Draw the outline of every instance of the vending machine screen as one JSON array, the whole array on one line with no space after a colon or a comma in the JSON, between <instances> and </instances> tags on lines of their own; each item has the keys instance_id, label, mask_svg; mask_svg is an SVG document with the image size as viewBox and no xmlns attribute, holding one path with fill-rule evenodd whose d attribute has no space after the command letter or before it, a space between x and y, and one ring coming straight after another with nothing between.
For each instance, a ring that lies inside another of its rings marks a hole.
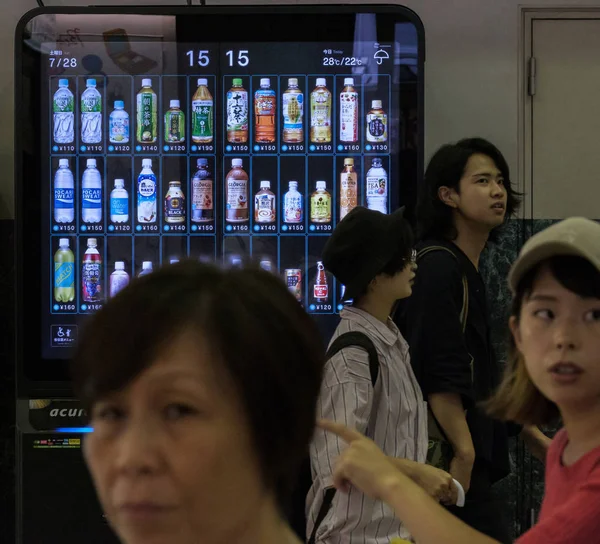
<instances>
[{"instance_id":1,"label":"vending machine screen","mask_svg":"<svg viewBox=\"0 0 600 544\"><path fill-rule=\"evenodd\" d=\"M226 267L241 267L251 262L279 276L328 335L333 331L344 302L344 287L324 269L320 256L330 233L350 210L359 205L385 213L409 203L421 162L423 35L417 16L403 7L322 7L266 8L229 6L214 8L132 8L57 9L34 13L18 26L23 45L17 53L17 101L18 361L28 382L67 382L67 364L85 320L137 277L185 259L217 263Z\"/></svg>"}]
</instances>

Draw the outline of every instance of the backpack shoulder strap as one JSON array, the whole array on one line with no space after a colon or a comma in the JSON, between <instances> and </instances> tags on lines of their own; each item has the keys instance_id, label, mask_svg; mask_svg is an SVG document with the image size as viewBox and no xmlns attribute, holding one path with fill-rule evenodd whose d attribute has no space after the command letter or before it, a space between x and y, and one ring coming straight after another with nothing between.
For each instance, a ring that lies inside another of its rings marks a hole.
<instances>
[{"instance_id":1,"label":"backpack shoulder strap","mask_svg":"<svg viewBox=\"0 0 600 544\"><path fill-rule=\"evenodd\" d=\"M343 334L336 338L327 351L326 356L327 361L333 357L333 356L346 347L359 347L364 349L368 353L371 381L374 388L378 377L379 369L379 361L377 351L371 339L364 333L356 331L352 331Z\"/></svg>"},{"instance_id":2,"label":"backpack shoulder strap","mask_svg":"<svg viewBox=\"0 0 600 544\"><path fill-rule=\"evenodd\" d=\"M462 274L463 296L462 305L460 315L461 326L463 335L466 329L468 314L469 297L468 290L468 281L466 275L463 270ZM417 254L417 262L426 255L434 251L445 251L453 256L458 262L458 259L452 250L442 245L431 245L433 246L428 246L420 250Z\"/></svg>"},{"instance_id":3,"label":"backpack shoulder strap","mask_svg":"<svg viewBox=\"0 0 600 544\"><path fill-rule=\"evenodd\" d=\"M319 527L325 518L330 508L334 498L336 491L336 489L332 487L325 490L325 493L322 505L318 513L309 539L308 540L308 544L315 544L316 540L316 534Z\"/></svg>"},{"instance_id":4,"label":"backpack shoulder strap","mask_svg":"<svg viewBox=\"0 0 600 544\"><path fill-rule=\"evenodd\" d=\"M371 382L374 388L378 377L379 371L379 361L377 352L375 346L372 341L366 334L356 331L352 331L343 334L336 338L327 351L326 358L328 360L343 349L347 347L359 347L364 349L368 353ZM330 488L325 491L323 502L316 517L312 532L308 540L308 544L315 544L316 539L316 535L318 528L325 518L331 506L336 492L335 488Z\"/></svg>"}]
</instances>

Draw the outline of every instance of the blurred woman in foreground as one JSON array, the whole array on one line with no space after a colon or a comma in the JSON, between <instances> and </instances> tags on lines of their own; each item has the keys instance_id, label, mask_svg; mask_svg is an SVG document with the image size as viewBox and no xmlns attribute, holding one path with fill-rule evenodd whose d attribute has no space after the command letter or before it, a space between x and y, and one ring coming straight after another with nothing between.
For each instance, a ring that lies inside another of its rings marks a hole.
<instances>
[{"instance_id":1,"label":"blurred woman in foreground","mask_svg":"<svg viewBox=\"0 0 600 544\"><path fill-rule=\"evenodd\" d=\"M104 306L87 324L72 368L76 391L87 407L94 430L85 440L83 452L108 522L124 544L299 544L282 514L314 429L316 404L324 358L324 348L315 325L280 279L262 270L225 270L190 262L169 266L135 281Z\"/></svg>"}]
</instances>

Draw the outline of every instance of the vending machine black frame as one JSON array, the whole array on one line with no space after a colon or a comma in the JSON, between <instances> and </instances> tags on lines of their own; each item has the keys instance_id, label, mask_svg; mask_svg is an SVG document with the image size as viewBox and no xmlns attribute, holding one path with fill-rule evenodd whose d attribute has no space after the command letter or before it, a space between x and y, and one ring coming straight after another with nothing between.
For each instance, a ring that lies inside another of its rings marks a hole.
<instances>
[{"instance_id":1,"label":"vending machine black frame","mask_svg":"<svg viewBox=\"0 0 600 544\"><path fill-rule=\"evenodd\" d=\"M39 331L40 307L26 308L25 293L28 288L33 288L41 282L40 263L35 264L41 238L41 206L46 205L30 191L40 178L39 137L36 133L39 106L35 93L41 82L41 53L34 51L25 44L27 24L37 17L45 15L78 15L89 17L96 15L143 15L176 17L177 43L195 43L198 29L201 22L203 42L222 41L224 34L234 42L281 42L354 41L354 24L356 15L362 13L375 14L379 40L394 41L394 24L399 21L412 23L417 31L418 45L416 64L418 75L416 83L417 102L416 155L416 172L412 173L414 181L402 188L401 203L411 209L415 200L415 188L422 176L424 151L424 84L425 34L421 20L414 12L403 6L388 4L375 5L212 6L182 7L173 6L155 7L134 6L120 7L50 7L32 10L23 17L17 25L15 39L15 247L16 335L15 354L17 394L20 398L60 398L73 396L68 379L68 360L45 360L41 358Z\"/></svg>"}]
</instances>

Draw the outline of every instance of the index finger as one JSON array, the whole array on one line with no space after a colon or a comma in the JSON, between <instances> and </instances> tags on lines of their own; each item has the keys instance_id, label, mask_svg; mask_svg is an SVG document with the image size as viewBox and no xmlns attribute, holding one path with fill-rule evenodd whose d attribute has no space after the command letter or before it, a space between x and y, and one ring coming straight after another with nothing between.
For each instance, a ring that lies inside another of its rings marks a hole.
<instances>
[{"instance_id":1,"label":"index finger","mask_svg":"<svg viewBox=\"0 0 600 544\"><path fill-rule=\"evenodd\" d=\"M354 441L363 438L363 435L359 432L353 429L351 429L343 424L329 420L324 419L320 419L317 423L318 427L326 431L332 432L341 438L350 445Z\"/></svg>"}]
</instances>

